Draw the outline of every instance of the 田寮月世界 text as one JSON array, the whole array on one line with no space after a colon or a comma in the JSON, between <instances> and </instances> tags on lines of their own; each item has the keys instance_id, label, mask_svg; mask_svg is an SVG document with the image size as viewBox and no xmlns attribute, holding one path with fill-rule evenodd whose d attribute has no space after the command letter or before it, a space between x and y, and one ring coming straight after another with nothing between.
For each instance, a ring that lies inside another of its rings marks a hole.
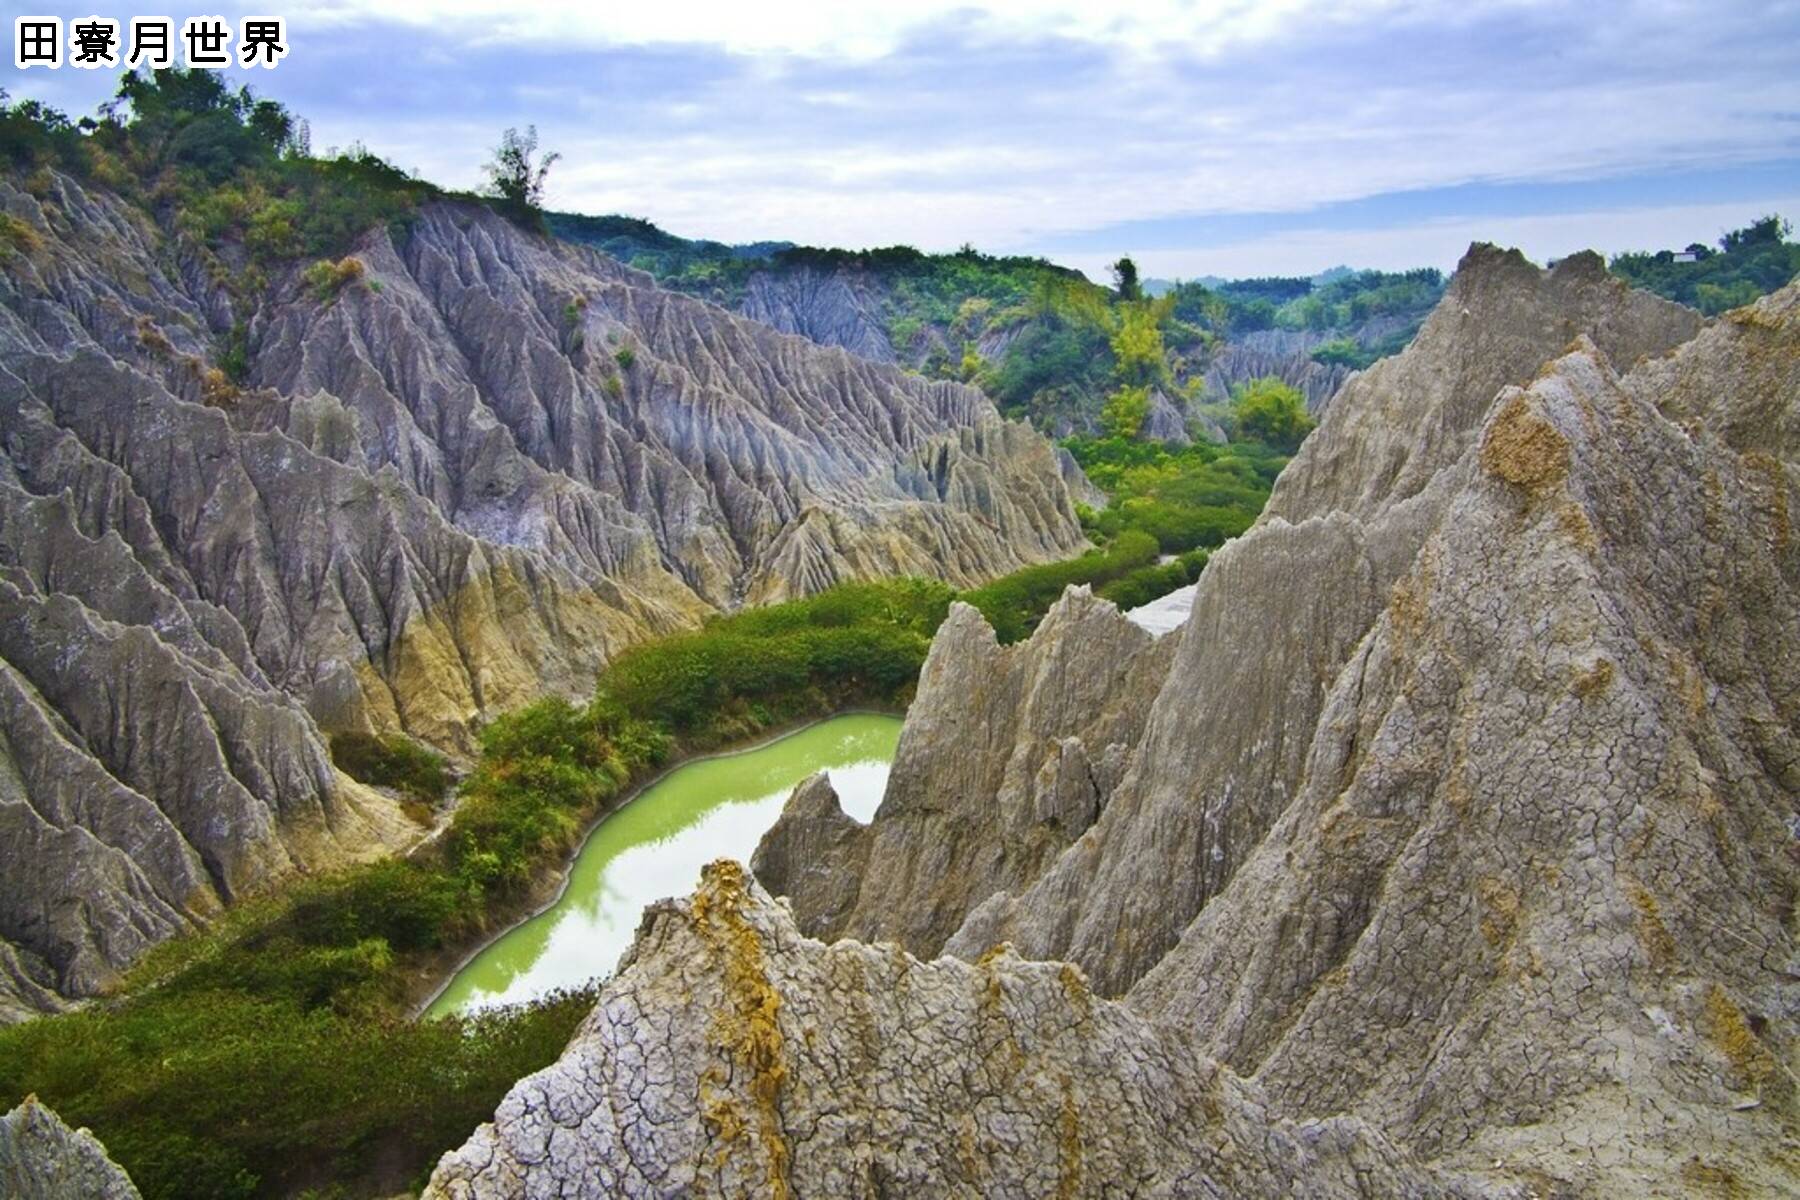
<instances>
[{"instance_id":1,"label":"\u7530\u5bee\u6708\u4e16\u754c text","mask_svg":"<svg viewBox=\"0 0 1800 1200\"><path fill-rule=\"evenodd\" d=\"M134 16L126 20L97 16L70 18L26 15L14 19L14 63L17 68L125 69L182 67L220 69L232 66L273 68L288 54L286 18L264 15L244 17L234 24L217 15L190 16L179 21L167 16Z\"/></svg>"}]
</instances>

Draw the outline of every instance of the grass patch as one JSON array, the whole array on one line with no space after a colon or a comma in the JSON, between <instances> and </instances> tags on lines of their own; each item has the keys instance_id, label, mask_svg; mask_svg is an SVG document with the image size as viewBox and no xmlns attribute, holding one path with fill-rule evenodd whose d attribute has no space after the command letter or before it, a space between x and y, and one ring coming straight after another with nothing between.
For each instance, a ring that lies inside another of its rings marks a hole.
<instances>
[{"instance_id":1,"label":"grass patch","mask_svg":"<svg viewBox=\"0 0 1800 1200\"><path fill-rule=\"evenodd\" d=\"M34 227L24 220L7 213L0 212L0 260L17 253L29 254L41 247L41 239Z\"/></svg>"}]
</instances>

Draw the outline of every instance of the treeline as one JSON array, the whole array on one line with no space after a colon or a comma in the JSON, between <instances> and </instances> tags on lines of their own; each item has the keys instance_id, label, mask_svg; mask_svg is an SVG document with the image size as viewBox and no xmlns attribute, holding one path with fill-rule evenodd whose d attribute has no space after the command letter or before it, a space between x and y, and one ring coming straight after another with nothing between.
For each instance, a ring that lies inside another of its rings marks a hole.
<instances>
[{"instance_id":1,"label":"treeline","mask_svg":"<svg viewBox=\"0 0 1800 1200\"><path fill-rule=\"evenodd\" d=\"M1273 277L1228 281L1210 287L1197 282L1176 283L1167 294L1175 298L1175 315L1222 334L1240 334L1267 329L1326 331L1346 330L1383 317L1400 317L1417 324L1440 299L1447 284L1441 272L1432 267L1399 272L1334 270L1316 278Z\"/></svg>"},{"instance_id":2,"label":"treeline","mask_svg":"<svg viewBox=\"0 0 1800 1200\"><path fill-rule=\"evenodd\" d=\"M1715 248L1696 242L1684 248L1682 261L1671 251L1621 253L1612 258L1609 268L1632 284L1713 315L1744 305L1790 282L1800 271L1800 244L1787 240L1792 230L1788 220L1771 214L1720 237Z\"/></svg>"},{"instance_id":3,"label":"treeline","mask_svg":"<svg viewBox=\"0 0 1800 1200\"><path fill-rule=\"evenodd\" d=\"M289 261L342 253L368 228L406 219L422 200L441 193L432 185L407 174L359 146L315 157L307 124L275 101L258 97L247 87L231 89L216 71L167 69L124 74L115 96L95 116L76 119L33 100L11 103L0 93L0 150L33 190L48 188L48 167L101 184L170 223L207 252L236 247L248 261L244 271L218 270L221 277L249 275L237 287L261 287L268 269Z\"/></svg>"},{"instance_id":4,"label":"treeline","mask_svg":"<svg viewBox=\"0 0 1800 1200\"><path fill-rule=\"evenodd\" d=\"M929 376L973 383L985 390L1007 415L1029 419L1043 429L1103 430L1112 435L1134 436L1158 389L1185 406L1199 402L1207 363L1223 339L1262 329L1344 331L1347 335L1318 350L1319 359L1363 366L1404 346L1445 288L1443 276L1433 268L1397 273L1340 270L1317 277L1250 279L1217 284L1177 283L1155 298L1144 294L1130 259L1119 260L1112 290L1043 259L986 255L966 246L954 254L927 254L907 245L855 251L766 243L745 246L681 239L633 218L549 214L551 232L595 247L655 276L661 283L733 308L741 303L752 274L800 270L864 272L876 282L881 321L898 360ZM1348 336L1382 318L1399 318L1400 325L1379 337Z\"/></svg>"}]
</instances>

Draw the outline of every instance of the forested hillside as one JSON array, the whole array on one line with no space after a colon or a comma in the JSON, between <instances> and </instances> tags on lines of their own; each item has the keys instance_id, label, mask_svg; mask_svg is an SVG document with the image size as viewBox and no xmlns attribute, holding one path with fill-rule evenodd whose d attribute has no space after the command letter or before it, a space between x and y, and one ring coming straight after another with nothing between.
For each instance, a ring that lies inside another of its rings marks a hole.
<instances>
[{"instance_id":1,"label":"forested hillside","mask_svg":"<svg viewBox=\"0 0 1800 1200\"><path fill-rule=\"evenodd\" d=\"M1315 413L1348 373L1403 348L1444 289L1442 274L1432 268L1396 274L1338 268L1320 276L1144 286L1130 258L1115 263L1111 288L1040 258L990 256L967 246L953 254L927 254L905 245L858 251L812 248L777 242L735 246L682 239L638 219L552 213L548 225L559 236L594 246L674 287L798 334L932 376L977 384L1009 415L1024 417L1054 436L1106 433L1164 441L1224 440L1223 414L1239 386L1269 376L1299 389Z\"/></svg>"},{"instance_id":2,"label":"forested hillside","mask_svg":"<svg viewBox=\"0 0 1800 1200\"><path fill-rule=\"evenodd\" d=\"M1680 252L1670 251L1620 253L1611 260L1610 270L1637 286L1714 315L1745 305L1785 285L1800 272L1800 244L1788 240L1792 223L1777 215L1767 215L1742 228L1725 233L1714 248L1703 243L1691 243Z\"/></svg>"}]
</instances>

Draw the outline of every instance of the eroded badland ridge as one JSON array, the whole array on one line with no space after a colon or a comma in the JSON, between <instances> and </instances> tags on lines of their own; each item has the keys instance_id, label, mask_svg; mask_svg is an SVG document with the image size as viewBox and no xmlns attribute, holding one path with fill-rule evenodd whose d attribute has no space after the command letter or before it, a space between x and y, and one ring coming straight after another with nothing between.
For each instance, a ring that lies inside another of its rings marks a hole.
<instances>
[{"instance_id":1,"label":"eroded badland ridge","mask_svg":"<svg viewBox=\"0 0 1800 1200\"><path fill-rule=\"evenodd\" d=\"M844 579L908 573L969 585L1024 564L1065 557L1084 544L1055 449L964 385L929 382L765 327L672 292L598 254L526 233L480 206L433 201L406 227L373 231L321 283L291 269L249 313L183 240L108 192L52 173L31 188L0 178L0 207L25 231L0 270L0 857L0 1016L17 1017L102 988L146 947L285 873L389 852L419 834L392 802L334 771L320 730L402 731L449 750L467 749L475 721L548 692L582 693L619 648L722 609L810 593ZM220 338L237 325L248 363L235 382L211 362Z\"/></svg>"},{"instance_id":2,"label":"eroded badland ridge","mask_svg":"<svg viewBox=\"0 0 1800 1200\"><path fill-rule=\"evenodd\" d=\"M756 860L783 906L733 864L715 865L690 900L653 909L630 956L559 1063L525 1080L433 1180L432 1196L657 1195L1643 1196L1788 1194L1797 1184L1795 895L1800 894L1800 553L1789 518L1800 498L1800 284L1704 325L1693 313L1622 287L1588 254L1543 273L1515 254L1477 246L1413 346L1350 381L1289 469L1259 525L1212 559L1182 632L1154 643L1105 605L1071 592L1028 644L1000 648L974 612L959 609L941 631L905 729L885 804L869 827L847 824L822 780L801 787Z\"/></svg>"}]
</instances>

